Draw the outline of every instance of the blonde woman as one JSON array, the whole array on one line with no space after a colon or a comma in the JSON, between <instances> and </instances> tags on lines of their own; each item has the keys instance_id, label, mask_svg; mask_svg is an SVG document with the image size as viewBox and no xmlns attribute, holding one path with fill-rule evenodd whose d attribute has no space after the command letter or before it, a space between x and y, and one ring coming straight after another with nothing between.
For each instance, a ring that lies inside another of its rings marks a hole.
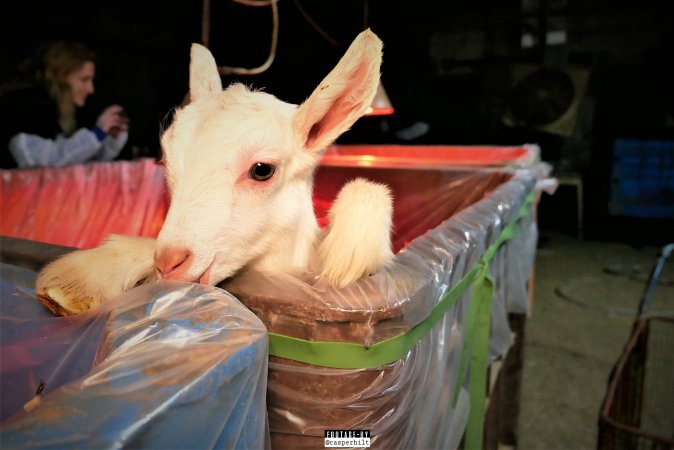
<instances>
[{"instance_id":1,"label":"blonde woman","mask_svg":"<svg viewBox=\"0 0 674 450\"><path fill-rule=\"evenodd\" d=\"M80 43L60 41L49 45L30 66L28 80L17 83L0 95L0 162L3 168L22 168L76 164L92 161L112 161L125 145L128 137L128 121L121 106L113 104L104 110L91 128L79 127L76 120L76 109L84 106L87 99L94 92L95 56L90 50Z\"/></svg>"}]
</instances>

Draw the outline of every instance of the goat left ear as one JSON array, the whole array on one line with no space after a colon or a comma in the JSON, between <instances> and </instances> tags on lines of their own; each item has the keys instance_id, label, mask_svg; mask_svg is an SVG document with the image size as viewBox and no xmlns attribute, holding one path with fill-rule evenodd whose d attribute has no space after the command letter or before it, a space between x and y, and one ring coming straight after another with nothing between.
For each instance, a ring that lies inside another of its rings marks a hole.
<instances>
[{"instance_id":1,"label":"goat left ear","mask_svg":"<svg viewBox=\"0 0 674 450\"><path fill-rule=\"evenodd\" d=\"M293 119L294 128L304 147L313 152L320 153L340 135L351 127L355 121L365 113L373 100L378 85L382 58L382 41L369 29L360 33L336 66L297 110Z\"/></svg>"},{"instance_id":2,"label":"goat left ear","mask_svg":"<svg viewBox=\"0 0 674 450\"><path fill-rule=\"evenodd\" d=\"M209 50L205 47L199 44L192 44L190 56L191 55L189 80L190 94L190 103L222 91L222 82L214 58Z\"/></svg>"}]
</instances>

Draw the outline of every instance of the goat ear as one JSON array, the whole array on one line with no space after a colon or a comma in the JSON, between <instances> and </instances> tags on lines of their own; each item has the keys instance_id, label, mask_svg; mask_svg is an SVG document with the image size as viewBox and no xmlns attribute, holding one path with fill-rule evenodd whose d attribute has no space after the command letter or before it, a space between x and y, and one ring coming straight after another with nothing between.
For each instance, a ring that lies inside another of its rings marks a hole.
<instances>
[{"instance_id":1,"label":"goat ear","mask_svg":"<svg viewBox=\"0 0 674 450\"><path fill-rule=\"evenodd\" d=\"M192 44L190 56L191 55L189 80L190 94L190 103L222 91L222 82L214 58L209 50L205 47L199 44Z\"/></svg>"},{"instance_id":2,"label":"goat ear","mask_svg":"<svg viewBox=\"0 0 674 450\"><path fill-rule=\"evenodd\" d=\"M356 120L366 112L374 97L378 86L382 56L382 41L368 29L359 34L337 65L319 85L305 102L297 110L293 119L294 129L306 149L315 152L320 152L344 132L350 128Z\"/></svg>"}]
</instances>

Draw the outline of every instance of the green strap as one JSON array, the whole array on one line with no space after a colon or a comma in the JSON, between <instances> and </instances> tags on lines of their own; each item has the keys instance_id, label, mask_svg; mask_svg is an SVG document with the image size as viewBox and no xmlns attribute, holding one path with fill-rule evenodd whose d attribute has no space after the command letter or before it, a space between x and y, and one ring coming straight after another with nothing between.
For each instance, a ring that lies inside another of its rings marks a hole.
<instances>
[{"instance_id":1,"label":"green strap","mask_svg":"<svg viewBox=\"0 0 674 450\"><path fill-rule=\"evenodd\" d=\"M341 342L309 341L269 332L269 351L271 355L319 366L346 369L359 369L380 367L398 360L405 356L418 342L444 315L456 302L460 297L474 282L479 275L480 268L476 265L454 288L443 297L433 309L428 317L407 332L374 344L368 348L360 344Z\"/></svg>"},{"instance_id":2,"label":"green strap","mask_svg":"<svg viewBox=\"0 0 674 450\"><path fill-rule=\"evenodd\" d=\"M489 265L500 246L514 235L517 223L529 213L534 201L534 192L531 192L520 209L516 218L502 230L495 242L485 251L480 260L449 292L440 299L427 318L405 333L377 343L368 348L359 344L339 342L309 341L269 332L270 354L276 356L318 366L346 369L363 369L380 367L403 358L433 327L469 288L473 287L466 324L464 328L464 344L454 392L454 405L458 398L458 393L465 377L469 354L470 364L469 392L470 410L465 437L465 448L471 450L482 448L486 404L487 374L489 359L489 343L491 314L493 299L493 283L489 273Z\"/></svg>"},{"instance_id":3,"label":"green strap","mask_svg":"<svg viewBox=\"0 0 674 450\"><path fill-rule=\"evenodd\" d=\"M482 261L478 264L480 278L476 280L468 310L468 314L464 327L463 346L459 368L454 389L454 398L453 405L455 408L460 392L460 388L463 384L464 379L468 363L468 357L471 351L471 346L474 341L478 319L478 314L480 310L477 306L477 288L482 284L488 270L485 270L486 265Z\"/></svg>"},{"instance_id":4,"label":"green strap","mask_svg":"<svg viewBox=\"0 0 674 450\"><path fill-rule=\"evenodd\" d=\"M528 212L528 208L520 211L516 220L507 226L501 233L494 244L488 248L478 264L481 268L473 289L464 339L464 344L454 394L454 406L458 397L460 386L463 382L468 358L470 354L470 376L469 388L470 410L465 439L465 449L470 450L482 448L483 434L486 404L485 404L489 358L489 343L491 314L493 301L493 282L489 273L489 265L499 247L514 236L516 223ZM527 201L524 206L529 206L531 202Z\"/></svg>"},{"instance_id":5,"label":"green strap","mask_svg":"<svg viewBox=\"0 0 674 450\"><path fill-rule=\"evenodd\" d=\"M460 364L454 389L454 406L456 406L461 386L465 378L466 368L470 356L470 378L469 389L470 411L465 441L465 449L482 449L483 427L484 423L488 360L489 356L489 339L491 312L493 300L493 282L489 273L489 266L484 260L480 264L480 272L474 285L464 333L464 341Z\"/></svg>"},{"instance_id":6,"label":"green strap","mask_svg":"<svg viewBox=\"0 0 674 450\"><path fill-rule=\"evenodd\" d=\"M520 209L518 215L501 233L495 242L487 249L479 262L436 304L427 318L403 334L376 343L368 348L360 344L344 342L310 341L270 332L269 333L269 351L271 355L318 366L345 369L363 369L380 367L403 358L417 343L444 315L471 286L478 280L483 266L488 265L500 246L513 236L517 222L528 213L534 200L533 191ZM465 328L467 334L472 335L475 319ZM463 339L469 342L473 339Z\"/></svg>"},{"instance_id":7,"label":"green strap","mask_svg":"<svg viewBox=\"0 0 674 450\"><path fill-rule=\"evenodd\" d=\"M465 438L465 448L469 450L482 448L483 432L486 404L485 400L486 396L489 355L489 345L490 323L493 300L493 282L489 275L488 266L484 265L482 274L473 291L472 307L478 311L476 315L476 325L474 333L473 347L470 352L471 358L469 391L470 405L470 411ZM468 353L464 351L462 358Z\"/></svg>"}]
</instances>

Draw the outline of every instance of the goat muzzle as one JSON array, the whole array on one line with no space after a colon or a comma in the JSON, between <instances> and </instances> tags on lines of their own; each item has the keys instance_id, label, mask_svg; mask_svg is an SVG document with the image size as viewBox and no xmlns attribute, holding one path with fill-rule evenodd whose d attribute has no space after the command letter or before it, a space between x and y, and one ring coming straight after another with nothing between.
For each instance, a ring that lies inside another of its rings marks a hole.
<instances>
[{"instance_id":1,"label":"goat muzzle","mask_svg":"<svg viewBox=\"0 0 674 450\"><path fill-rule=\"evenodd\" d=\"M160 251L155 254L155 264L159 272L162 279L177 280L185 280L185 275L188 271L191 265L193 258L192 252L188 249L184 248L168 248Z\"/></svg>"}]
</instances>

